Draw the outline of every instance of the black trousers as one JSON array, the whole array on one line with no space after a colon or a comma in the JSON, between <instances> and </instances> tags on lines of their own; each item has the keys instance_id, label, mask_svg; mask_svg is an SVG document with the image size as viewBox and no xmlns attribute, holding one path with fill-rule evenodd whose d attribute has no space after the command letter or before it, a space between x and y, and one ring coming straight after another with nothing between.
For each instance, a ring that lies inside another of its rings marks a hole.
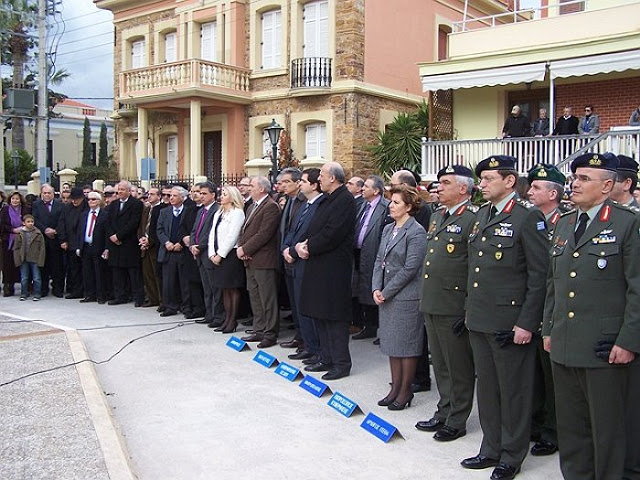
<instances>
[{"instance_id":1,"label":"black trousers","mask_svg":"<svg viewBox=\"0 0 640 480\"><path fill-rule=\"evenodd\" d=\"M321 353L321 361L335 369L343 371L350 371L352 364L349 348L349 322L334 321L323 319L314 319L320 343Z\"/></svg>"},{"instance_id":2,"label":"black trousers","mask_svg":"<svg viewBox=\"0 0 640 480\"><path fill-rule=\"evenodd\" d=\"M163 303L166 309L176 311L181 310L186 311L189 299L189 283L186 278L184 270L183 256L181 252L167 252L166 260L163 264L163 274L162 293Z\"/></svg>"},{"instance_id":3,"label":"black trousers","mask_svg":"<svg viewBox=\"0 0 640 480\"><path fill-rule=\"evenodd\" d=\"M66 290L69 295L78 296L83 296L83 282L82 263L82 259L76 254L75 250L68 250L66 254L67 261L66 264Z\"/></svg>"},{"instance_id":4,"label":"black trousers","mask_svg":"<svg viewBox=\"0 0 640 480\"><path fill-rule=\"evenodd\" d=\"M106 261L101 256L102 252L97 250L94 245L85 244L81 258L82 275L84 290L84 296L90 298L95 298L99 300L106 300L107 294L106 284L108 276L112 273L108 271Z\"/></svg>"},{"instance_id":5,"label":"black trousers","mask_svg":"<svg viewBox=\"0 0 640 480\"><path fill-rule=\"evenodd\" d=\"M130 287L133 298L136 303L144 304L144 291L141 270L139 266L134 267L111 267L113 278L114 298L119 301L127 302L129 293L127 286Z\"/></svg>"},{"instance_id":6,"label":"black trousers","mask_svg":"<svg viewBox=\"0 0 640 480\"><path fill-rule=\"evenodd\" d=\"M63 250L61 249L57 239L50 239L45 236L45 243L46 255L45 264L42 270L42 296L48 295L51 282L51 289L55 295L61 296L64 292L64 277Z\"/></svg>"}]
</instances>

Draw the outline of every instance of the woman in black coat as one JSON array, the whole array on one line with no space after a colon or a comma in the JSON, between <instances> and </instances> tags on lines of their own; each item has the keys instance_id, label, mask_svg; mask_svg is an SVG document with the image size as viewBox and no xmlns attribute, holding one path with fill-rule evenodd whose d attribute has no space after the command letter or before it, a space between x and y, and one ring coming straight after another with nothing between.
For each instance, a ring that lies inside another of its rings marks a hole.
<instances>
[{"instance_id":1,"label":"woman in black coat","mask_svg":"<svg viewBox=\"0 0 640 480\"><path fill-rule=\"evenodd\" d=\"M20 281L20 276L19 269L15 266L12 252L15 235L19 230L22 224L22 216L28 213L23 196L17 191L13 191L9 198L9 203L2 207L0 211L0 232L2 256L3 260L2 266L3 282L3 296L8 297L14 295L14 284Z\"/></svg>"}]
</instances>

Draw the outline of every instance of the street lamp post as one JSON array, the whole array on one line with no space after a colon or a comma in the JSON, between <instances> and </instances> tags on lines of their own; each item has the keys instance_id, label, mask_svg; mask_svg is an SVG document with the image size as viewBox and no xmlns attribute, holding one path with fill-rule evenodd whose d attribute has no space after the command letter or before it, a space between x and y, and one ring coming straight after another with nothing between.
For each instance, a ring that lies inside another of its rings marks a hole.
<instances>
[{"instance_id":1,"label":"street lamp post","mask_svg":"<svg viewBox=\"0 0 640 480\"><path fill-rule=\"evenodd\" d=\"M272 146L272 183L275 184L277 180L278 164L277 156L278 154L278 146L279 138L281 133L284 128L277 123L274 118L271 123L266 129Z\"/></svg>"}]
</instances>

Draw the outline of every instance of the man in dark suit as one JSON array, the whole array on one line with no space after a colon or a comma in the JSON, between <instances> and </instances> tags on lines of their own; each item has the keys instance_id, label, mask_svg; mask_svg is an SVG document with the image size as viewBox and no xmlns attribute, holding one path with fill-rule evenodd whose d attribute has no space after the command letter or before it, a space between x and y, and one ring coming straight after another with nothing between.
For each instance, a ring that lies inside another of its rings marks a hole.
<instances>
[{"instance_id":1,"label":"man in dark suit","mask_svg":"<svg viewBox=\"0 0 640 480\"><path fill-rule=\"evenodd\" d=\"M69 199L69 203L65 204L59 220L57 230L61 248L63 251L63 257L66 261L66 286L67 294L65 298L70 299L79 299L83 298L83 288L82 265L81 259L75 252L82 247L79 243L78 226L81 217L86 213L87 207L87 203L82 189L78 187L73 187L70 192Z\"/></svg>"},{"instance_id":2,"label":"man in dark suit","mask_svg":"<svg viewBox=\"0 0 640 480\"><path fill-rule=\"evenodd\" d=\"M107 235L108 264L112 271L113 276L114 300L109 301L108 305L116 305L128 303L128 297L125 287L128 279L136 307L141 307L144 302L144 290L140 265L140 254L138 242L137 231L143 209L143 205L141 201L131 196L131 184L127 181L120 181L117 186L117 199L107 207L108 214Z\"/></svg>"},{"instance_id":3,"label":"man in dark suit","mask_svg":"<svg viewBox=\"0 0 640 480\"><path fill-rule=\"evenodd\" d=\"M438 391L440 396L435 414L430 420L417 422L416 428L424 431L435 432L434 439L440 441L451 441L466 435L466 423L472 409L475 380L473 357L467 329L464 325L468 267L468 238L476 218L477 207L470 202L474 186L473 173L469 168L458 165L444 167L438 174L438 196L443 206L431 216L431 222L427 232L427 253L424 261L420 308L424 315L429 338L431 355Z\"/></svg>"},{"instance_id":4,"label":"man in dark suit","mask_svg":"<svg viewBox=\"0 0 640 480\"><path fill-rule=\"evenodd\" d=\"M294 246L305 237L310 223L319 205L324 199L319 182L319 176L320 170L316 168L311 168L303 171L300 183L300 191L307 199L303 207L299 209L286 236L283 240L281 247L283 257L286 263L288 274L291 278L292 288L291 296L299 324L302 348L297 352L288 356L290 359L301 360L306 364L319 363L321 356L320 345L315 325L312 318L300 314L300 294L306 261L297 257Z\"/></svg>"},{"instance_id":5,"label":"man in dark suit","mask_svg":"<svg viewBox=\"0 0 640 480\"><path fill-rule=\"evenodd\" d=\"M535 344L532 340L541 323L545 292L549 245L545 220L542 212L518 197L515 188L518 176L515 157L499 155L486 158L476 166L476 175L481 178L480 186L483 198L489 201L479 209L476 221L469 236L469 268L466 309L466 318L477 374L477 400L483 439L479 454L461 461L463 467L473 469L495 468L491 476L493 480L510 480L516 476L529 449L535 357Z\"/></svg>"},{"instance_id":6,"label":"man in dark suit","mask_svg":"<svg viewBox=\"0 0 640 480\"><path fill-rule=\"evenodd\" d=\"M205 314L205 306L203 286L198 266L193 256L189 250L190 244L190 234L200 206L188 195L184 201L185 215L181 225L181 236L184 247L182 251L183 275L180 280L185 284L183 290L183 305L182 312L186 319L204 318ZM180 186L189 192L188 185L181 184ZM199 192L196 198L199 200Z\"/></svg>"},{"instance_id":7,"label":"man in dark suit","mask_svg":"<svg viewBox=\"0 0 640 480\"><path fill-rule=\"evenodd\" d=\"M164 311L160 313L161 317L176 315L179 310L185 309L185 302L189 295L188 284L185 280L185 266L182 251L187 248L183 243L182 228L186 213L184 202L188 195L187 190L179 186L174 186L171 190L169 206L161 211L158 219L157 232L159 244L158 261L163 264L163 281L162 286Z\"/></svg>"},{"instance_id":8,"label":"man in dark suit","mask_svg":"<svg viewBox=\"0 0 640 480\"><path fill-rule=\"evenodd\" d=\"M152 187L148 190L147 203L144 207L138 232L139 242L141 253L142 272L145 291L146 293L146 300L142 307L148 307L159 306L161 303L161 284L157 269L158 240L157 237L157 223L159 215L161 209L168 205L161 202L160 188Z\"/></svg>"},{"instance_id":9,"label":"man in dark suit","mask_svg":"<svg viewBox=\"0 0 640 480\"><path fill-rule=\"evenodd\" d=\"M41 198L35 201L32 208L32 213L35 220L35 225L43 234L45 239L46 255L45 265L42 270L42 298L48 295L51 281L51 289L54 296L61 298L64 292L64 275L62 251L57 233L57 229L59 221L63 208L63 204L58 200L54 198L54 190L52 186L48 184L43 184L41 188Z\"/></svg>"},{"instance_id":10,"label":"man in dark suit","mask_svg":"<svg viewBox=\"0 0 640 480\"><path fill-rule=\"evenodd\" d=\"M578 129L579 119L572 114L572 107L568 106L564 108L563 115L557 119L555 127L553 131L553 135L578 135Z\"/></svg>"},{"instance_id":11,"label":"man in dark suit","mask_svg":"<svg viewBox=\"0 0 640 480\"><path fill-rule=\"evenodd\" d=\"M352 364L349 349L349 326L352 319L351 312L351 281L353 254L353 243L356 211L354 198L345 186L345 176L343 168L336 161L323 164L319 179L325 199L318 207L309 227L306 238L295 246L296 254L307 261L301 287L301 314L313 318L317 329L321 347L321 362L306 367L306 371L317 372L326 371L322 378L326 380L338 379L349 375Z\"/></svg>"},{"instance_id":12,"label":"man in dark suit","mask_svg":"<svg viewBox=\"0 0 640 480\"><path fill-rule=\"evenodd\" d=\"M626 408L637 409L638 404L626 405L628 384L640 350L640 217L630 208L613 202L608 198L616 179L618 160L616 155L587 153L578 157L570 164L574 177L571 199L578 209L562 215L556 227L551 248L551 263L542 332L545 350L550 351L556 398L557 421L561 471L566 479L606 479L639 478L630 471L624 472L626 445ZM630 447L637 452L636 444Z\"/></svg>"},{"instance_id":13,"label":"man in dark suit","mask_svg":"<svg viewBox=\"0 0 640 480\"><path fill-rule=\"evenodd\" d=\"M84 298L79 302L83 303L94 302L104 304L106 300L105 280L108 273L106 262L102 256L105 249L107 214L106 210L101 207L102 198L99 192L90 191L87 198L88 206L79 217L77 232L77 248L75 252L81 260L84 292Z\"/></svg>"},{"instance_id":14,"label":"man in dark suit","mask_svg":"<svg viewBox=\"0 0 640 480\"><path fill-rule=\"evenodd\" d=\"M275 345L278 333L279 317L277 294L278 240L277 232L280 219L280 209L270 196L271 184L267 178L259 176L251 179L251 194L253 201L238 239L237 255L245 264L248 290L254 317L253 327L254 333L242 339L249 342L258 342L258 348L266 348Z\"/></svg>"},{"instance_id":15,"label":"man in dark suit","mask_svg":"<svg viewBox=\"0 0 640 480\"><path fill-rule=\"evenodd\" d=\"M358 300L364 326L363 330L353 336L353 340L375 338L378 326L378 307L373 300L371 284L375 260L377 255L383 229L389 219L388 214L389 201L384 198L384 181L378 176L372 175L367 178L363 185L362 194L364 202L357 214L355 226L354 245L354 267L352 285L352 293Z\"/></svg>"},{"instance_id":16,"label":"man in dark suit","mask_svg":"<svg viewBox=\"0 0 640 480\"><path fill-rule=\"evenodd\" d=\"M190 244L189 251L194 258L198 267L204 293L205 312L202 320L196 320L197 323L205 323L211 326L221 326L224 316L224 310L222 306L221 290L212 285L211 278L214 273L214 264L208 259L209 237L212 226L212 218L219 207L216 201L216 186L210 181L199 183L199 197L201 205L197 213L190 232Z\"/></svg>"}]
</instances>

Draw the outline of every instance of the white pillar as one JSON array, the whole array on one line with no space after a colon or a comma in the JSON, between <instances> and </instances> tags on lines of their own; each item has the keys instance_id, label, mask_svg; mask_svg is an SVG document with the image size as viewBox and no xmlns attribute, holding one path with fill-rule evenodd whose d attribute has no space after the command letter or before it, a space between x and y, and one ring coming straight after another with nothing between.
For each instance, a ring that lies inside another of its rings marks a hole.
<instances>
[{"instance_id":1,"label":"white pillar","mask_svg":"<svg viewBox=\"0 0 640 480\"><path fill-rule=\"evenodd\" d=\"M184 176L197 175L201 175L202 155L201 115L201 100L191 100L190 105L190 168L184 172Z\"/></svg>"},{"instance_id":2,"label":"white pillar","mask_svg":"<svg viewBox=\"0 0 640 480\"><path fill-rule=\"evenodd\" d=\"M137 156L134 150L135 164L135 168L133 170L134 175L141 176L141 158L148 157L148 113L146 109L138 107L137 111L138 115L138 147Z\"/></svg>"}]
</instances>

